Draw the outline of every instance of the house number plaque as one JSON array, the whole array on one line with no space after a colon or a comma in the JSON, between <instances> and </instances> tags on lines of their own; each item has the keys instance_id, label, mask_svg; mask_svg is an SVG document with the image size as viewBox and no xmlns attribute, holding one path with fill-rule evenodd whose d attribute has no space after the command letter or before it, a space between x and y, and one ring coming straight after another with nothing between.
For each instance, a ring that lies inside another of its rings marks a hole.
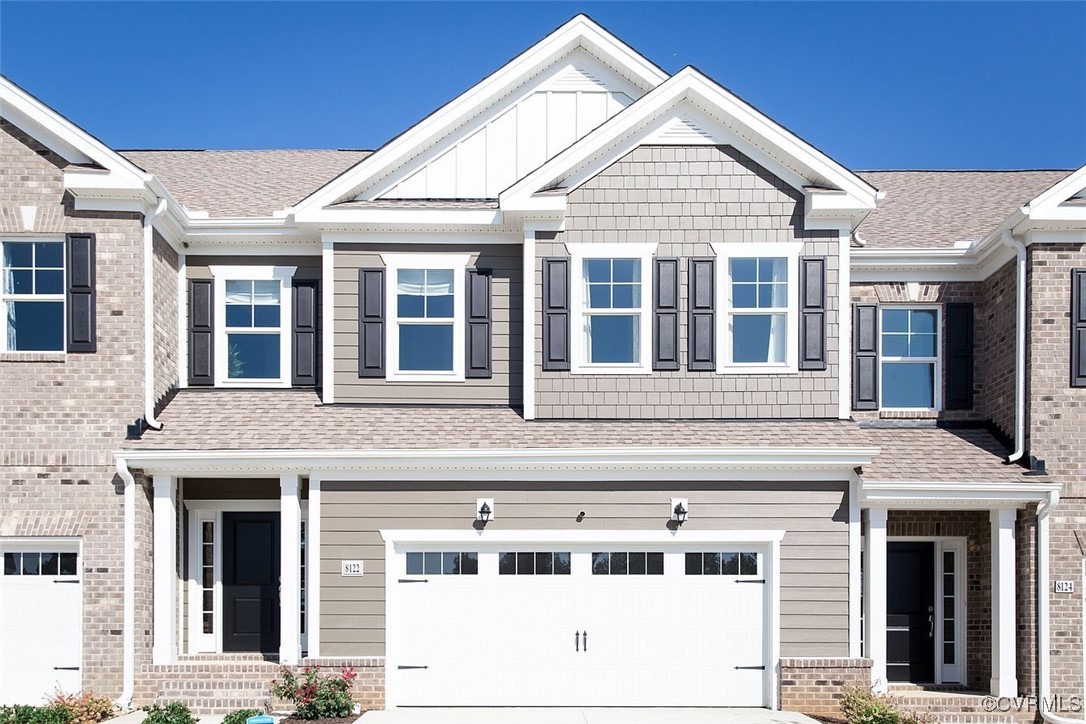
<instances>
[{"instance_id":1,"label":"house number plaque","mask_svg":"<svg viewBox=\"0 0 1086 724\"><path fill-rule=\"evenodd\" d=\"M1074 593L1075 589L1075 584L1073 580L1057 580L1055 583L1055 593L1068 593L1066 594Z\"/></svg>"},{"instance_id":2,"label":"house number plaque","mask_svg":"<svg viewBox=\"0 0 1086 724\"><path fill-rule=\"evenodd\" d=\"M361 560L349 561L345 560L341 562L341 576L348 577L359 577L363 575L363 563Z\"/></svg>"}]
</instances>

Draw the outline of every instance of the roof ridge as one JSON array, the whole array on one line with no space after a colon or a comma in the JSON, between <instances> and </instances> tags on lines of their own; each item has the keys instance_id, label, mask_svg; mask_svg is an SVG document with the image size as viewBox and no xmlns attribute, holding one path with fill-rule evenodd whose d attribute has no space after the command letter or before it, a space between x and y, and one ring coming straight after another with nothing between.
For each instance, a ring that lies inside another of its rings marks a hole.
<instances>
[{"instance_id":1,"label":"roof ridge","mask_svg":"<svg viewBox=\"0 0 1086 724\"><path fill-rule=\"evenodd\" d=\"M970 168L960 169L924 169L902 168L891 168L889 169L857 169L855 173L974 173L1019 173L1042 172L1058 172L1063 173L1072 171L1076 169L1049 168L994 169L974 169Z\"/></svg>"},{"instance_id":2,"label":"roof ridge","mask_svg":"<svg viewBox=\"0 0 1086 724\"><path fill-rule=\"evenodd\" d=\"M256 149L212 149L190 148L131 148L129 149L117 149L117 153L124 153L137 152L141 153L152 152L170 152L193 153L211 152L222 153L260 153L283 152L327 152L372 153L372 149L350 148L278 148Z\"/></svg>"}]
</instances>

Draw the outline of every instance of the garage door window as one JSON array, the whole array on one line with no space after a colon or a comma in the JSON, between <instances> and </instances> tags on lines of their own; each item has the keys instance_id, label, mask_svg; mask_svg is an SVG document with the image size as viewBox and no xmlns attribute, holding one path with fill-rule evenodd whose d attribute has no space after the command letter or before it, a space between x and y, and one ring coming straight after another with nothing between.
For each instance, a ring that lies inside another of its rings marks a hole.
<instances>
[{"instance_id":1,"label":"garage door window","mask_svg":"<svg viewBox=\"0 0 1086 724\"><path fill-rule=\"evenodd\" d=\"M732 575L741 576L758 574L758 554L753 552L731 551L729 552L686 552L685 563L686 575Z\"/></svg>"},{"instance_id":2,"label":"garage door window","mask_svg":"<svg viewBox=\"0 0 1086 724\"><path fill-rule=\"evenodd\" d=\"M478 571L478 552L449 552L414 552L406 554L406 574L411 575L476 575Z\"/></svg>"},{"instance_id":3,"label":"garage door window","mask_svg":"<svg viewBox=\"0 0 1086 724\"><path fill-rule=\"evenodd\" d=\"M663 575L663 552L597 552L592 554L592 569L593 575Z\"/></svg>"},{"instance_id":4,"label":"garage door window","mask_svg":"<svg viewBox=\"0 0 1086 724\"><path fill-rule=\"evenodd\" d=\"M6 552L4 556L4 575L11 576L76 576L78 563L76 553L41 552Z\"/></svg>"},{"instance_id":5,"label":"garage door window","mask_svg":"<svg viewBox=\"0 0 1086 724\"><path fill-rule=\"evenodd\" d=\"M569 575L571 571L570 552L500 552L499 557L499 574L504 575Z\"/></svg>"}]
</instances>

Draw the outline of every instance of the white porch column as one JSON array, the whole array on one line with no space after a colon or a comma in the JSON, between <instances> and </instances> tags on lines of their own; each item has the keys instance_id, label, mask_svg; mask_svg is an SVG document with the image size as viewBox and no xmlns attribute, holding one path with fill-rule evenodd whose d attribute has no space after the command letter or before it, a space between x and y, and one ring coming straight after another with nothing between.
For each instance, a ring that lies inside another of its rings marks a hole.
<instances>
[{"instance_id":1,"label":"white porch column","mask_svg":"<svg viewBox=\"0 0 1086 724\"><path fill-rule=\"evenodd\" d=\"M871 677L873 686L877 692L886 692L887 685L887 508L870 508L867 512L864 564L865 636L866 657L873 661Z\"/></svg>"},{"instance_id":2,"label":"white porch column","mask_svg":"<svg viewBox=\"0 0 1086 724\"><path fill-rule=\"evenodd\" d=\"M280 580L280 664L296 664L300 659L300 603L301 599L300 562L300 535L301 513L299 494L299 476L295 474L280 475L281 494L280 501L280 534L281 544L280 559L281 563Z\"/></svg>"},{"instance_id":3,"label":"white porch column","mask_svg":"<svg viewBox=\"0 0 1086 724\"><path fill-rule=\"evenodd\" d=\"M312 473L309 480L308 522L307 531L307 585L306 589L307 603L306 607L308 656L312 658L320 657L320 597L321 537L321 480L319 474Z\"/></svg>"},{"instance_id":4,"label":"white porch column","mask_svg":"<svg viewBox=\"0 0 1086 724\"><path fill-rule=\"evenodd\" d=\"M991 695L1001 697L1013 697L1018 695L1018 684L1016 674L1016 589L1015 577L1016 555L1016 509L1012 508L991 509L992 560L991 564L992 578L992 664Z\"/></svg>"},{"instance_id":5,"label":"white porch column","mask_svg":"<svg viewBox=\"0 0 1086 724\"><path fill-rule=\"evenodd\" d=\"M176 657L177 551L178 547L176 526L177 514L175 495L177 482L173 476L155 474L153 478L153 579L154 583L153 606L153 635L152 664L163 665L173 663Z\"/></svg>"}]
</instances>

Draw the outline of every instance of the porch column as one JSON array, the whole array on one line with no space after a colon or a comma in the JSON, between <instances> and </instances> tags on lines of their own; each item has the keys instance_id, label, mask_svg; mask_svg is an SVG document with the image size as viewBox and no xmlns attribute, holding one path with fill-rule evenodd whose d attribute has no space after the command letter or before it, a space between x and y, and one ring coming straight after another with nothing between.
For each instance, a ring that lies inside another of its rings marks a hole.
<instances>
[{"instance_id":1,"label":"porch column","mask_svg":"<svg viewBox=\"0 0 1086 724\"><path fill-rule=\"evenodd\" d=\"M154 474L153 479L153 634L152 663L156 665L172 664L176 657L177 550L178 546L176 526L177 514L175 495L176 491L176 480L173 476Z\"/></svg>"},{"instance_id":2,"label":"porch column","mask_svg":"<svg viewBox=\"0 0 1086 724\"><path fill-rule=\"evenodd\" d=\"M992 560L991 564L992 582L992 663L991 695L1001 697L1013 697L1018 695L1018 684L1016 676L1016 588L1015 576L1016 554L1016 509L1012 508L991 509Z\"/></svg>"},{"instance_id":3,"label":"porch column","mask_svg":"<svg viewBox=\"0 0 1086 724\"><path fill-rule=\"evenodd\" d=\"M280 664L297 664L300 658L300 602L301 598L300 565L300 535L301 513L299 497L299 476L295 474L280 475L281 494L280 501L281 550L280 555L281 566L280 577Z\"/></svg>"},{"instance_id":4,"label":"porch column","mask_svg":"<svg viewBox=\"0 0 1086 724\"><path fill-rule=\"evenodd\" d=\"M867 512L867 523L864 556L865 645L867 658L873 661L871 674L873 687L876 691L884 693L887 687L887 508L870 508Z\"/></svg>"}]
</instances>

